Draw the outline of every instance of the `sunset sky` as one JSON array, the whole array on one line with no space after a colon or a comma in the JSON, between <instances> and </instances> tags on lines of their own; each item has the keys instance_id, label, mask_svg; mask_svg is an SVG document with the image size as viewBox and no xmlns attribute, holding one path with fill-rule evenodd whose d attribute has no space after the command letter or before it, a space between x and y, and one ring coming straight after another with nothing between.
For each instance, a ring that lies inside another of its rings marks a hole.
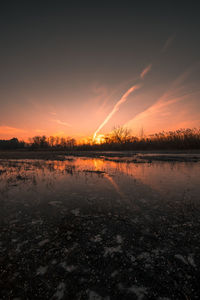
<instances>
[{"instance_id":1,"label":"sunset sky","mask_svg":"<svg viewBox=\"0 0 200 300\"><path fill-rule=\"evenodd\" d=\"M168 130L190 127L200 127L200 20L199 16L200 6L197 1L190 2L186 5L179 1L162 1L158 2L150 1L120 1L119 3L111 1L74 1L69 4L65 1L5 1L0 10L0 43L0 140L15 137L26 139L35 135L53 135L72 136L78 139L84 137L92 136L99 129L98 134L105 134L112 130L114 126L126 126L131 129L133 134L138 134L143 127L145 134Z\"/></svg>"}]
</instances>

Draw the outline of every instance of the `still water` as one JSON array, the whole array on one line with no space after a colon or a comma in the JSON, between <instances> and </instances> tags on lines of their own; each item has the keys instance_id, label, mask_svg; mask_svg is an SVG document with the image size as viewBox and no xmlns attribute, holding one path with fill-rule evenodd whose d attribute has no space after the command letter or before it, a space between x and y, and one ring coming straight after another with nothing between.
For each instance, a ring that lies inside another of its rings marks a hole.
<instances>
[{"instance_id":1,"label":"still water","mask_svg":"<svg viewBox=\"0 0 200 300\"><path fill-rule=\"evenodd\" d=\"M4 286L3 290L4 299L126 299L187 299L194 298L200 293L197 282L198 267L200 260L199 252L200 226L199 222L200 192L200 162L191 162L155 161L151 162L139 161L132 162L124 158L92 158L66 157L64 161L26 160L0 160L0 244L1 264L0 281ZM186 286L184 291L182 285Z\"/></svg>"},{"instance_id":2,"label":"still water","mask_svg":"<svg viewBox=\"0 0 200 300\"><path fill-rule=\"evenodd\" d=\"M115 207L123 209L128 206L130 210L137 204L144 204L151 205L156 201L159 206L168 202L176 203L186 201L198 202L200 193L200 162L164 162L142 163L132 163L120 161L91 158L68 158L64 161L59 161L11 160L7 161L3 160L0 163L0 183L1 199L13 203L22 203L25 205L36 205L42 204L60 206L67 208L77 208L88 209L94 211L100 209L109 209L111 213Z\"/></svg>"}]
</instances>

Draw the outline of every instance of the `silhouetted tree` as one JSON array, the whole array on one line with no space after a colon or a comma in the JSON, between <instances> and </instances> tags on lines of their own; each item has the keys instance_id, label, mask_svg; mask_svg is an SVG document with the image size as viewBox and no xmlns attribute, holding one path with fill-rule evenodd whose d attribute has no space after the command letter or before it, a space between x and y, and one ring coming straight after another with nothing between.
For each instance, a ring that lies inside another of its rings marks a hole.
<instances>
[{"instance_id":1,"label":"silhouetted tree","mask_svg":"<svg viewBox=\"0 0 200 300\"><path fill-rule=\"evenodd\" d=\"M0 140L0 149L6 150L13 149L13 150L17 149L24 148L25 144L25 142L24 141L20 141L16 138L13 138L9 140Z\"/></svg>"},{"instance_id":2,"label":"silhouetted tree","mask_svg":"<svg viewBox=\"0 0 200 300\"><path fill-rule=\"evenodd\" d=\"M36 136L31 139L28 139L31 141L32 139L32 148L47 148L48 146L48 144L46 136Z\"/></svg>"},{"instance_id":3,"label":"silhouetted tree","mask_svg":"<svg viewBox=\"0 0 200 300\"><path fill-rule=\"evenodd\" d=\"M116 126L112 132L110 137L113 142L116 143L122 144L128 142L130 139L130 130L126 128L118 126L117 128Z\"/></svg>"}]
</instances>

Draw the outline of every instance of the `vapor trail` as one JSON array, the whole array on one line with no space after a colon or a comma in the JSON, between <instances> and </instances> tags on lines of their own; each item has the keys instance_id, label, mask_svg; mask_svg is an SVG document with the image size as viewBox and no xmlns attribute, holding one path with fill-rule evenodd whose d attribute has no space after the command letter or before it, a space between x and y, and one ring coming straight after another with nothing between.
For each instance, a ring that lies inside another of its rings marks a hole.
<instances>
[{"instance_id":1,"label":"vapor trail","mask_svg":"<svg viewBox=\"0 0 200 300\"><path fill-rule=\"evenodd\" d=\"M151 70L152 66L152 64L149 64L141 73L140 75L141 79L144 79L145 75Z\"/></svg>"},{"instance_id":2,"label":"vapor trail","mask_svg":"<svg viewBox=\"0 0 200 300\"><path fill-rule=\"evenodd\" d=\"M97 134L106 124L110 119L118 110L121 104L125 102L126 101L128 96L134 91L140 88L142 86L140 85L135 85L133 86L129 89L128 90L115 105L111 112L110 112L106 118L98 128L95 132L93 136L93 140L95 140Z\"/></svg>"}]
</instances>

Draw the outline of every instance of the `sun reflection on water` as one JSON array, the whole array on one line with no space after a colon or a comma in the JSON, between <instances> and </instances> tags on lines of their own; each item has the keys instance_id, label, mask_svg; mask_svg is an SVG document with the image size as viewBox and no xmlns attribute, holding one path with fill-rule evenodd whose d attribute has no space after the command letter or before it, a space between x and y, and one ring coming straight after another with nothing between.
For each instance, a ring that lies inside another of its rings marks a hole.
<instances>
[{"instance_id":1,"label":"sun reflection on water","mask_svg":"<svg viewBox=\"0 0 200 300\"><path fill-rule=\"evenodd\" d=\"M200 191L197 174L200 174L200 163L169 163L165 162L143 163L134 163L126 162L111 158L89 158L71 157L63 161L25 160L24 161L14 160L0 161L0 188L1 192L14 193L18 192L19 194L26 191L28 193L35 188L37 188L37 193L50 193L50 189L53 194L67 193L71 193L73 189L82 191L82 193L101 194L107 195L111 189L121 198L132 197L140 194L149 193L149 197L154 194L163 195L164 198L169 197L181 197L187 192L187 197L197 199ZM90 187L89 191L86 187Z\"/></svg>"}]
</instances>

